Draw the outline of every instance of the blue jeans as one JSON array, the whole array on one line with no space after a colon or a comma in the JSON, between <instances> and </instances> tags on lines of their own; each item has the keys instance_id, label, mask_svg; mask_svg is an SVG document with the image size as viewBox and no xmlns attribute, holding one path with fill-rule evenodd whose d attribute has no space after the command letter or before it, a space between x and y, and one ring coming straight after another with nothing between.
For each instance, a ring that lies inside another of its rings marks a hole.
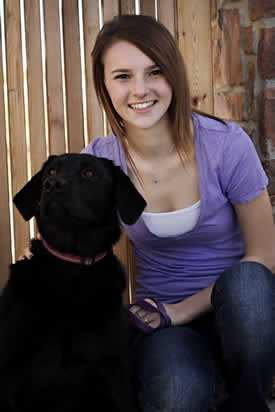
<instances>
[{"instance_id":1,"label":"blue jeans","mask_svg":"<svg viewBox=\"0 0 275 412\"><path fill-rule=\"evenodd\" d=\"M232 268L224 272L216 282L212 294L211 300L214 311L186 325L160 329L148 336L141 336L132 348L132 352L135 364L135 371L139 404L142 412L204 412L215 410L222 412L262 412L269 411L266 401L266 395L270 387L272 375L275 370L275 278L266 267L255 262L236 263ZM226 380L228 399L217 409L215 409L223 380Z\"/></svg>"}]
</instances>

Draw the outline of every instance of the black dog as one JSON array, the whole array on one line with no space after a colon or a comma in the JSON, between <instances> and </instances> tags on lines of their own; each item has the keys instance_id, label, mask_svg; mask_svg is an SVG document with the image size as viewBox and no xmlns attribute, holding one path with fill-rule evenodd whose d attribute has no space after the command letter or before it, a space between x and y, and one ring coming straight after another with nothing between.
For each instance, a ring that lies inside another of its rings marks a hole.
<instances>
[{"instance_id":1,"label":"black dog","mask_svg":"<svg viewBox=\"0 0 275 412\"><path fill-rule=\"evenodd\" d=\"M87 411L130 412L136 410L131 395L127 356L126 322L122 306L122 295L125 285L125 279L122 267L112 252L112 247L120 235L119 217L127 224L133 224L142 212L146 203L126 175L110 161L85 154L66 154L59 156L51 156L41 169L14 198L15 205L26 220L36 217L41 240L33 240L31 245L32 259L20 261L11 266L10 278L0 300L0 412L22 411L27 412L78 412Z\"/></svg>"}]
</instances>

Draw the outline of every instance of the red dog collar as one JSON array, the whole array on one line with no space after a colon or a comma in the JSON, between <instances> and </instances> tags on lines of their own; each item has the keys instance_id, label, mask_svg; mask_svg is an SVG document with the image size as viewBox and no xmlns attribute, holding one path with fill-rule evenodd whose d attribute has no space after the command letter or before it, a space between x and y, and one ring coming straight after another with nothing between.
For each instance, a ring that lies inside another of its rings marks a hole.
<instances>
[{"instance_id":1,"label":"red dog collar","mask_svg":"<svg viewBox=\"0 0 275 412\"><path fill-rule=\"evenodd\" d=\"M41 240L45 248L53 255L65 261L78 264L91 265L101 260L106 256L107 252L103 252L97 255L93 258L85 258L83 259L79 256L74 255L65 253L62 253L54 249L42 238L41 239Z\"/></svg>"}]
</instances>

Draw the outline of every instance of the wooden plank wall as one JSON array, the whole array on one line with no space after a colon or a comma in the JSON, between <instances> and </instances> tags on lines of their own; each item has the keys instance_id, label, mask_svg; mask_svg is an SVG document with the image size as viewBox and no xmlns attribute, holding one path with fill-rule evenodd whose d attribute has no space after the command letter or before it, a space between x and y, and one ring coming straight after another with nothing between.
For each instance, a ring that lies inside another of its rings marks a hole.
<instances>
[{"instance_id":1,"label":"wooden plank wall","mask_svg":"<svg viewBox=\"0 0 275 412\"><path fill-rule=\"evenodd\" d=\"M0 40L0 137L1 149L0 153L1 167L0 202L0 288L5 284L8 274L8 264L17 258L28 244L30 238L35 232L34 222L26 223L11 204L11 198L41 166L49 154L59 154L65 152L78 152L94 137L103 136L108 127L96 98L92 80L91 51L101 24L118 14L137 13L152 15L165 24L174 36L179 38L179 43L186 58L193 93L200 108L212 112L213 108L210 35L210 8L209 1L201 0L115 0L0 0L2 6ZM134 278L134 258L127 239L123 236L116 249L130 274L130 279ZM130 296L133 285L131 280L129 286Z\"/></svg>"},{"instance_id":2,"label":"wooden plank wall","mask_svg":"<svg viewBox=\"0 0 275 412\"><path fill-rule=\"evenodd\" d=\"M178 2L178 33L179 45L185 60L191 89L192 100L193 106L203 111L214 114L212 70L212 51L210 19L210 1L194 0L190 1L186 0L182 0Z\"/></svg>"}]
</instances>

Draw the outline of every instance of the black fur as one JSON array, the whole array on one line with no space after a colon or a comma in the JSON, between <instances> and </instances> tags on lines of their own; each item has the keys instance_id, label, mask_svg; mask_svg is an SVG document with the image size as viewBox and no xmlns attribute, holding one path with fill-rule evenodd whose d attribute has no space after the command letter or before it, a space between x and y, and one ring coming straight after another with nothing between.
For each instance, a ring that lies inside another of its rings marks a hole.
<instances>
[{"instance_id":1,"label":"black fur","mask_svg":"<svg viewBox=\"0 0 275 412\"><path fill-rule=\"evenodd\" d=\"M117 212L125 223L132 225L143 211L145 202L126 175L110 161L89 155L68 154L59 156L51 156L41 169L15 197L14 202L26 221L35 215L40 233L51 246L59 251L85 257L95 257L98 253L107 251L106 257L90 266L63 261L49 253L39 240L33 240L31 247L33 259L20 261L11 266L9 279L0 300L0 412L75 412L90 411L131 412L136 410L131 390L127 352L127 326L122 306L122 293L125 287L125 276L121 265L112 252L112 247L121 234Z\"/></svg>"}]
</instances>

